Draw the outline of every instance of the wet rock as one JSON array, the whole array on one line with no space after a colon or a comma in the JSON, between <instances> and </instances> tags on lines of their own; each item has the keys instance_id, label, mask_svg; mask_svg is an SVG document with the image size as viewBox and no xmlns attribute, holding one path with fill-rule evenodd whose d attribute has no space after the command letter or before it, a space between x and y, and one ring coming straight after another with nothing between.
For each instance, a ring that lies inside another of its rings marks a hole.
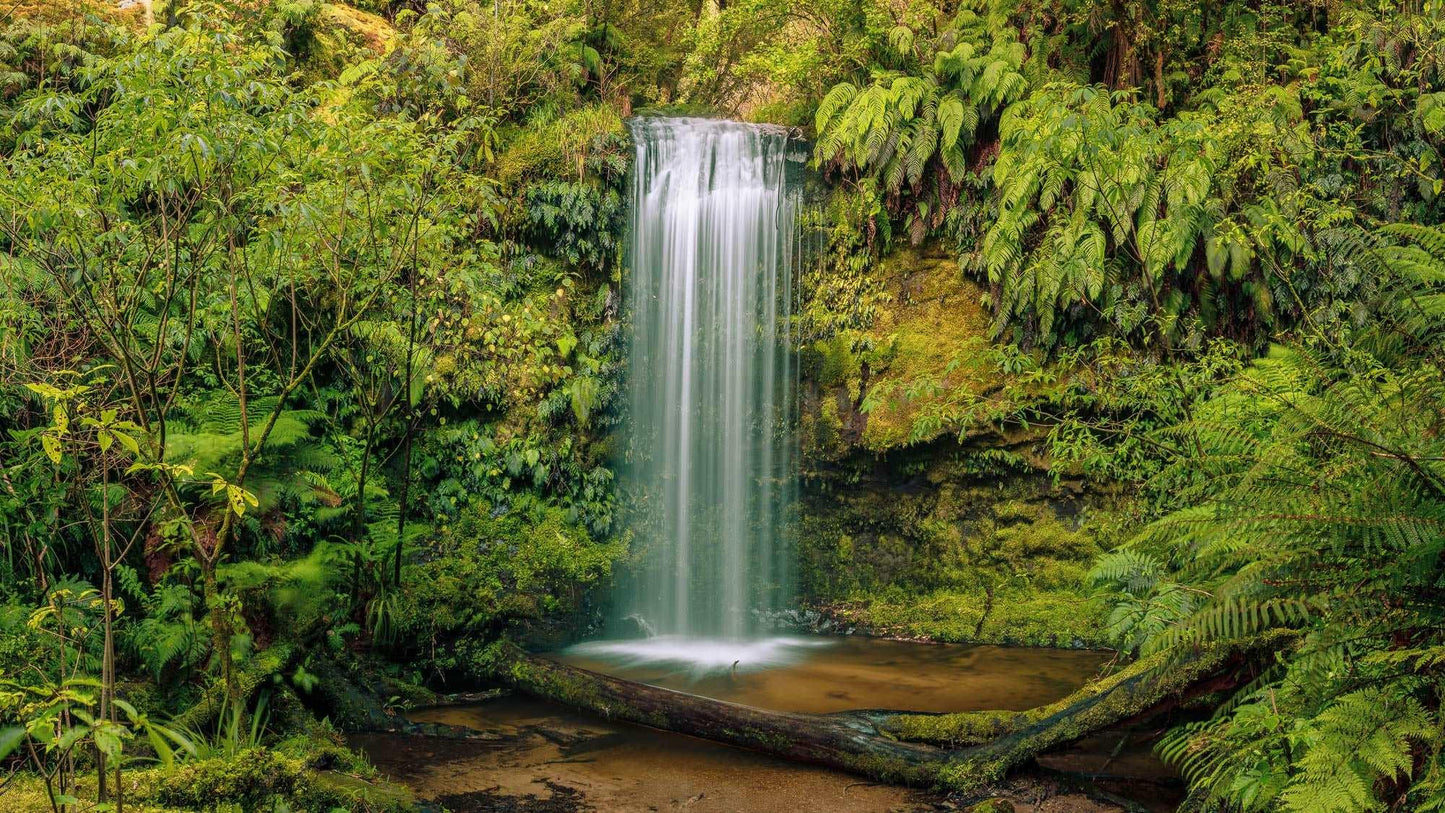
<instances>
[{"instance_id":1,"label":"wet rock","mask_svg":"<svg viewBox=\"0 0 1445 813\"><path fill-rule=\"evenodd\" d=\"M577 789L546 779L545 785L550 794L545 798L530 794L522 795L509 795L498 793L495 789L439 796L433 801L439 808L455 813L479 813L483 811L505 813L568 813L592 809L584 800L582 793Z\"/></svg>"}]
</instances>

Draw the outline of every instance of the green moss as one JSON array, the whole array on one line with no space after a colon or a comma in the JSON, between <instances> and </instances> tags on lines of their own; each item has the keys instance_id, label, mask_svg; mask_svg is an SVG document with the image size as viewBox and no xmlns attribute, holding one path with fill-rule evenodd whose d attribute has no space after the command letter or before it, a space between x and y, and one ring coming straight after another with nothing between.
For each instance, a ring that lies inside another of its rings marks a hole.
<instances>
[{"instance_id":1,"label":"green moss","mask_svg":"<svg viewBox=\"0 0 1445 813\"><path fill-rule=\"evenodd\" d=\"M116 2L105 0L14 0L7 4L7 16L8 21L32 20L45 23L58 23L77 19L86 15L94 15L110 23L123 25L137 31L143 28L145 20L144 7L139 3L126 9L121 9Z\"/></svg>"},{"instance_id":2,"label":"green moss","mask_svg":"<svg viewBox=\"0 0 1445 813\"><path fill-rule=\"evenodd\" d=\"M866 448L879 451L936 436L937 431L916 432L916 419L931 408L932 401L944 394L924 391L907 392L916 382L927 381L947 392L947 397L957 401L961 392L982 396L997 384L986 365L966 363L979 357L989 346L990 321L982 306L983 290L964 277L956 261L938 247L899 250L883 260L878 269L884 288L893 294L891 304L883 309L870 332L874 347L872 389L887 394L871 406L862 442Z\"/></svg>"},{"instance_id":3,"label":"green moss","mask_svg":"<svg viewBox=\"0 0 1445 813\"><path fill-rule=\"evenodd\" d=\"M327 28L340 33L352 42L363 45L379 55L389 50L396 33L393 27L384 17L340 3L327 3L322 6L319 12L320 23Z\"/></svg>"},{"instance_id":4,"label":"green moss","mask_svg":"<svg viewBox=\"0 0 1445 813\"><path fill-rule=\"evenodd\" d=\"M1036 591L1018 589L996 594L985 618L984 611L989 601L984 591L936 591L919 597L886 595L882 598L863 596L840 612L854 623L876 633L949 642L970 642L1015 645L1071 647L1075 646L1104 647L1107 643L1102 634L1102 609L1077 591Z\"/></svg>"},{"instance_id":5,"label":"green moss","mask_svg":"<svg viewBox=\"0 0 1445 813\"><path fill-rule=\"evenodd\" d=\"M1110 517L1108 495L1082 495L1037 473L978 472L966 454L952 459L924 458L916 467L906 458L886 458L879 463L880 478L833 484L831 490L808 492L800 533L801 575L806 598L854 625L876 633L947 641L1069 646L1104 646L1102 608L1088 598L1084 580L1089 566L1102 547L1099 540Z\"/></svg>"},{"instance_id":6,"label":"green moss","mask_svg":"<svg viewBox=\"0 0 1445 813\"><path fill-rule=\"evenodd\" d=\"M880 292L866 328L839 332L804 349L802 367L810 386L819 388L814 413L841 399L849 414L814 414L816 439L804 433L810 452L836 457L824 443L848 425L856 430L844 438L845 444L879 452L934 438L942 432L942 423L929 422L926 417L946 402L951 405L983 397L998 386L997 374L985 352L989 348L990 322L981 302L985 292L963 275L955 259L940 245L895 250L869 271L868 287Z\"/></svg>"},{"instance_id":7,"label":"green moss","mask_svg":"<svg viewBox=\"0 0 1445 813\"><path fill-rule=\"evenodd\" d=\"M1036 717L1030 712L990 711L927 716L921 715L909 715L895 718L887 731L903 740L924 742L953 747L960 747L988 742Z\"/></svg>"},{"instance_id":8,"label":"green moss","mask_svg":"<svg viewBox=\"0 0 1445 813\"><path fill-rule=\"evenodd\" d=\"M129 780L134 783L131 798L137 802L195 811L207 811L233 805L246 809L268 809L280 801L297 810L364 809L378 811L402 811L411 809L411 799L403 789L379 781L373 782L310 769L305 759L286 755L277 750L251 749L229 757L202 760L168 769L158 768L130 773Z\"/></svg>"},{"instance_id":9,"label":"green moss","mask_svg":"<svg viewBox=\"0 0 1445 813\"><path fill-rule=\"evenodd\" d=\"M320 80L337 78L351 64L389 52L396 38L396 31L385 18L341 3L324 3L315 6L305 23L293 36L296 42L290 43L299 59L303 74L307 79ZM340 103L350 91L346 88L337 88L335 103Z\"/></svg>"}]
</instances>

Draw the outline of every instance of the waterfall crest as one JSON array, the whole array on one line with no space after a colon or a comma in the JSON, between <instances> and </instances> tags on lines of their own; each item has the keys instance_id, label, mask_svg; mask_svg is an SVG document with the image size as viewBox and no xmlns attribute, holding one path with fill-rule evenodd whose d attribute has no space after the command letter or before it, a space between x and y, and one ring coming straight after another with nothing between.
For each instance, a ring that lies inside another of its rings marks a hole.
<instances>
[{"instance_id":1,"label":"waterfall crest","mask_svg":"<svg viewBox=\"0 0 1445 813\"><path fill-rule=\"evenodd\" d=\"M790 519L795 498L791 428L794 370L788 347L793 265L798 248L799 191L789 180L790 141L784 129L703 119L646 117L630 122L636 149L628 253L631 271L630 438L622 476L633 534L634 568L619 597L620 611L643 619L660 634L741 638L759 632L758 617L792 598Z\"/></svg>"}]
</instances>

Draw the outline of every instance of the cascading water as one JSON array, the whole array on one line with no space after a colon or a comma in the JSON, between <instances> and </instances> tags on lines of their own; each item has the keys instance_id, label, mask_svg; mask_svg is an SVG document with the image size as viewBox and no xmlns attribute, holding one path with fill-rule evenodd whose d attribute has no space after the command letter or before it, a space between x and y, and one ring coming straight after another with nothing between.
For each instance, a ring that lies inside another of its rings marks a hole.
<instances>
[{"instance_id":1,"label":"cascading water","mask_svg":"<svg viewBox=\"0 0 1445 813\"><path fill-rule=\"evenodd\" d=\"M658 634L649 647L679 661L678 642L738 642L762 632L759 619L791 598L789 527L794 488L791 423L794 373L787 343L800 194L788 168L802 157L783 129L700 118L635 118L631 125L636 147L630 244L632 343L630 374L630 443L623 471L636 564L618 593L619 610ZM587 644L593 653L637 654L640 643ZM727 651L713 651L694 658L727 666Z\"/></svg>"}]
</instances>

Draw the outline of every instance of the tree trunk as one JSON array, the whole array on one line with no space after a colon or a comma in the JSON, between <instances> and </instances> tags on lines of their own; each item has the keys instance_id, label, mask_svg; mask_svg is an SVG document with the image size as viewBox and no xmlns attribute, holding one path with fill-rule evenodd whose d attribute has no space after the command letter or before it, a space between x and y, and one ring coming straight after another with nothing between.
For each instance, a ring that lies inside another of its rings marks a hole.
<instances>
[{"instance_id":1,"label":"tree trunk","mask_svg":"<svg viewBox=\"0 0 1445 813\"><path fill-rule=\"evenodd\" d=\"M1185 698L1237 684L1235 677L1256 654L1274 651L1292 640L1286 633L1272 633L1247 642L1207 646L1174 660L1159 656L1137 661L1111 676L1092 683L1060 702L1025 712L972 712L942 715L886 711L864 711L829 714L790 713L760 709L628 681L569 666L501 643L494 652L493 668L498 677L522 692L585 709L608 719L621 720L745 748L788 759L850 771L883 781L971 790L1001 780L1009 770L1033 759L1039 753L1123 723L1174 708Z\"/></svg>"}]
</instances>

